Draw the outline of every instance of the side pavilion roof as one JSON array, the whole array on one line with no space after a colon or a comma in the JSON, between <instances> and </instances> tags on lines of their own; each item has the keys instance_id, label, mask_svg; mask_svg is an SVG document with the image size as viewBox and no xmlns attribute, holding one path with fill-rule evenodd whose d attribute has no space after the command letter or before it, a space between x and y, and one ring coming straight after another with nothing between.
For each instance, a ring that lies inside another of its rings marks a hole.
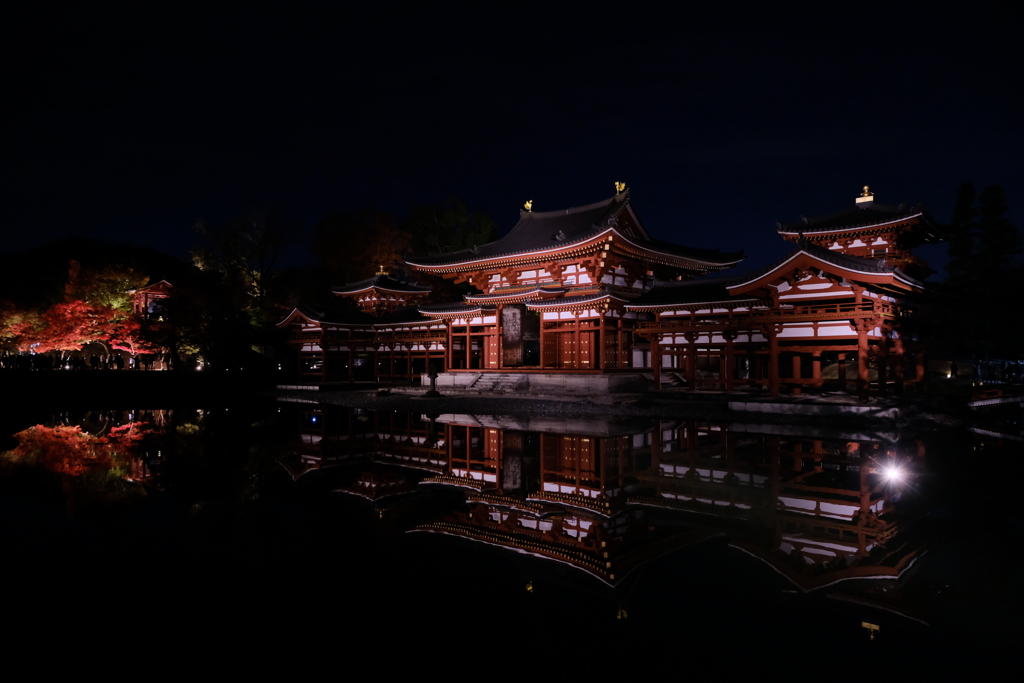
<instances>
[{"instance_id":1,"label":"side pavilion roof","mask_svg":"<svg viewBox=\"0 0 1024 683\"><path fill-rule=\"evenodd\" d=\"M947 229L940 225L926 212L921 204L911 206L902 204L896 206L884 205L872 202L864 202L836 212L805 218L798 222L784 223L777 223L776 228L779 233L785 235L806 235L861 231L901 223L909 222L916 219L927 239L937 241L944 238Z\"/></svg>"},{"instance_id":2,"label":"side pavilion roof","mask_svg":"<svg viewBox=\"0 0 1024 683\"><path fill-rule=\"evenodd\" d=\"M739 282L736 276L728 278L701 278L685 281L656 282L647 292L625 305L628 310L656 310L664 308L696 306L729 307L753 305L760 302L760 299L731 295L726 287Z\"/></svg>"},{"instance_id":3,"label":"side pavilion roof","mask_svg":"<svg viewBox=\"0 0 1024 683\"><path fill-rule=\"evenodd\" d=\"M458 267L499 259L558 251L596 238L612 230L616 231L624 240L639 248L706 265L716 269L733 265L743 258L742 252L723 253L718 250L695 249L651 238L632 213L628 190L608 199L585 206L546 212L521 211L520 220L506 236L494 242L469 249L445 254L409 258L409 266L431 268L443 266Z\"/></svg>"},{"instance_id":4,"label":"side pavilion roof","mask_svg":"<svg viewBox=\"0 0 1024 683\"><path fill-rule=\"evenodd\" d=\"M424 294L431 291L431 287L400 281L388 275L378 274L368 279L332 288L332 294L354 294L372 289L402 293Z\"/></svg>"},{"instance_id":5,"label":"side pavilion roof","mask_svg":"<svg viewBox=\"0 0 1024 683\"><path fill-rule=\"evenodd\" d=\"M920 290L928 288L926 284L905 274L898 268L887 265L884 259L873 259L851 256L824 248L801 239L792 253L765 267L742 275L726 286L730 294L735 295L750 293L781 277L803 268L817 268L852 281L891 287L901 290Z\"/></svg>"}]
</instances>

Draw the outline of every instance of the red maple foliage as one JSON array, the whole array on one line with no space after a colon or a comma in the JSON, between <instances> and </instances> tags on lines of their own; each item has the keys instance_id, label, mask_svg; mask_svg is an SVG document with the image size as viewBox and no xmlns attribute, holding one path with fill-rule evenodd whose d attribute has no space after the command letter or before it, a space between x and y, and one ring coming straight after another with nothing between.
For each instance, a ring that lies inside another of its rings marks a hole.
<instances>
[{"instance_id":1,"label":"red maple foliage","mask_svg":"<svg viewBox=\"0 0 1024 683\"><path fill-rule=\"evenodd\" d=\"M37 463L54 472L71 476L78 476L92 470L111 470L127 463L138 444L150 430L142 424L133 422L126 425L111 428L105 436L97 436L82 431L81 427L60 425L53 427L36 425L14 435L19 443L16 448L4 454L4 459L12 463Z\"/></svg>"},{"instance_id":2,"label":"red maple foliage","mask_svg":"<svg viewBox=\"0 0 1024 683\"><path fill-rule=\"evenodd\" d=\"M140 353L152 353L160 350L160 347L150 342L144 338L142 325L134 318L129 316L120 316L113 321L109 338L111 347L116 350L123 350L134 356Z\"/></svg>"},{"instance_id":3,"label":"red maple foliage","mask_svg":"<svg viewBox=\"0 0 1024 683\"><path fill-rule=\"evenodd\" d=\"M77 300L54 304L39 316L42 325L35 327L22 322L17 329L17 345L20 351L30 351L40 354L53 351L63 354L79 350L90 343L96 342L111 350L123 350L133 355L157 351L158 347L145 340L141 324L129 314L110 307L91 304Z\"/></svg>"},{"instance_id":4,"label":"red maple foliage","mask_svg":"<svg viewBox=\"0 0 1024 683\"><path fill-rule=\"evenodd\" d=\"M19 344L19 350L40 353L59 351L63 353L70 351L77 351L90 342L106 342L110 336L113 311L102 307L93 306L81 301L72 301L55 304L40 315L42 324L40 328L22 334Z\"/></svg>"}]
</instances>

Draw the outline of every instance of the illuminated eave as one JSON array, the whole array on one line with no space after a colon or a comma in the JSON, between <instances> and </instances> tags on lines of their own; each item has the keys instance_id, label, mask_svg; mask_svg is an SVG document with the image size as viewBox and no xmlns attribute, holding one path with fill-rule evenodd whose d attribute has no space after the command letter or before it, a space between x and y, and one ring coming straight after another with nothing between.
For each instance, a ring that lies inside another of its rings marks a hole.
<instances>
[{"instance_id":1,"label":"illuminated eave","mask_svg":"<svg viewBox=\"0 0 1024 683\"><path fill-rule=\"evenodd\" d=\"M630 247L633 255L640 256L649 262L672 267L706 272L728 268L740 262L743 258L723 263L719 263L657 251L638 244L625 237L614 228L610 227L604 231L579 243L539 250L439 265L419 264L407 260L407 265L420 270L436 273L455 273L477 271L487 268L501 268L532 264L542 267L557 254L559 259L578 257L590 254L602 247L606 250L610 250L618 243L624 243ZM621 250L627 254L631 251Z\"/></svg>"},{"instance_id":2,"label":"illuminated eave","mask_svg":"<svg viewBox=\"0 0 1024 683\"><path fill-rule=\"evenodd\" d=\"M298 318L307 322L320 325L321 321L313 319L303 313L296 307L280 322L277 325L277 327L283 327L292 323L294 320Z\"/></svg>"},{"instance_id":3,"label":"illuminated eave","mask_svg":"<svg viewBox=\"0 0 1024 683\"><path fill-rule=\"evenodd\" d=\"M358 290L332 290L335 295L340 296L347 296L359 294L370 291L399 294L408 297L422 296L428 294L431 290L414 291L416 290L395 290L372 285Z\"/></svg>"},{"instance_id":4,"label":"illuminated eave","mask_svg":"<svg viewBox=\"0 0 1024 683\"><path fill-rule=\"evenodd\" d=\"M882 231L886 228L890 228L898 226L902 224L909 224L919 217L923 214L919 213L908 217L901 218L897 220L874 224L843 228L839 228L819 231L812 231L804 232L800 230L782 230L778 231L780 235L797 237L802 236L807 239L811 239L836 234L856 232Z\"/></svg>"},{"instance_id":5,"label":"illuminated eave","mask_svg":"<svg viewBox=\"0 0 1024 683\"><path fill-rule=\"evenodd\" d=\"M790 270L789 265L804 256L814 263L816 268L834 275L840 275L847 279L875 284L885 284L893 282L894 276L892 272L861 271L854 268L833 264L818 258L814 255L800 249L770 271L760 274L749 280L725 287L729 292L736 291L742 292L760 286L766 286Z\"/></svg>"},{"instance_id":6,"label":"illuminated eave","mask_svg":"<svg viewBox=\"0 0 1024 683\"><path fill-rule=\"evenodd\" d=\"M553 296L567 292L570 289L566 287L551 287L540 286L520 292L503 294L500 290L486 294L469 294L464 296L464 300L468 302L481 303L485 302L494 304L505 303L521 303L532 298L541 297L545 295Z\"/></svg>"},{"instance_id":7,"label":"illuminated eave","mask_svg":"<svg viewBox=\"0 0 1024 683\"><path fill-rule=\"evenodd\" d=\"M560 299L556 299L548 301L530 302L526 303L527 308L531 310L555 312L594 308L595 304L606 306L613 300L620 303L624 303L628 300L621 298L609 293L605 293L579 300L568 302L564 302Z\"/></svg>"},{"instance_id":8,"label":"illuminated eave","mask_svg":"<svg viewBox=\"0 0 1024 683\"><path fill-rule=\"evenodd\" d=\"M692 310L721 308L732 309L739 307L752 307L760 305L770 305L770 300L752 298L738 299L723 301L718 301L675 303L648 305L625 304L626 310L655 312L669 310Z\"/></svg>"},{"instance_id":9,"label":"illuminated eave","mask_svg":"<svg viewBox=\"0 0 1024 683\"><path fill-rule=\"evenodd\" d=\"M465 309L446 311L435 311L418 309L421 314L427 316L438 319L449 319L473 317L478 317L487 314L492 314L496 312L496 308L492 306L481 306L471 307L467 306Z\"/></svg>"}]
</instances>

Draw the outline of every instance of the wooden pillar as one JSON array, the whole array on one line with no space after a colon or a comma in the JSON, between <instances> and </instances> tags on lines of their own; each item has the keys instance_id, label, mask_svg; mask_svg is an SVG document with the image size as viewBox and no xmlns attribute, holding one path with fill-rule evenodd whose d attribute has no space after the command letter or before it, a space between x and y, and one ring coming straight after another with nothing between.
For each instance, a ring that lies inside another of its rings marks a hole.
<instances>
[{"instance_id":1,"label":"wooden pillar","mask_svg":"<svg viewBox=\"0 0 1024 683\"><path fill-rule=\"evenodd\" d=\"M861 320L857 322L858 338L858 349L857 353L858 373L857 383L859 400L866 400L867 396L869 383L868 346L867 333L868 321Z\"/></svg>"},{"instance_id":2,"label":"wooden pillar","mask_svg":"<svg viewBox=\"0 0 1024 683\"><path fill-rule=\"evenodd\" d=\"M504 368L503 342L503 305L499 304L496 309L495 327L497 338L496 342L497 356L496 369ZM524 361L525 359L525 349L523 349Z\"/></svg>"},{"instance_id":3,"label":"wooden pillar","mask_svg":"<svg viewBox=\"0 0 1024 683\"><path fill-rule=\"evenodd\" d=\"M573 347L573 360L572 367L576 369L582 369L581 348L581 312L579 311L574 312Z\"/></svg>"},{"instance_id":4,"label":"wooden pillar","mask_svg":"<svg viewBox=\"0 0 1024 683\"><path fill-rule=\"evenodd\" d=\"M453 366L453 351L454 345L452 324L450 320L445 321L447 342L444 350L445 354L444 359L445 371L450 370Z\"/></svg>"},{"instance_id":5,"label":"wooden pillar","mask_svg":"<svg viewBox=\"0 0 1024 683\"><path fill-rule=\"evenodd\" d=\"M688 343L686 351L685 364L686 379L689 391L695 391L696 387L697 341L698 337L697 333L688 332L684 334Z\"/></svg>"},{"instance_id":6,"label":"wooden pillar","mask_svg":"<svg viewBox=\"0 0 1024 683\"><path fill-rule=\"evenodd\" d=\"M605 351L606 343L606 319L607 311L601 311L601 315L599 319L599 326L596 335L596 342L598 347L596 357L597 361L596 368L604 371L606 363L606 355ZM593 350L591 355L594 356Z\"/></svg>"},{"instance_id":7,"label":"wooden pillar","mask_svg":"<svg viewBox=\"0 0 1024 683\"><path fill-rule=\"evenodd\" d=\"M794 381L792 389L794 395L800 395L802 390L799 380L802 378L801 367L802 358L801 353L797 352L792 356L792 376Z\"/></svg>"},{"instance_id":8,"label":"wooden pillar","mask_svg":"<svg viewBox=\"0 0 1024 683\"><path fill-rule=\"evenodd\" d=\"M321 340L320 344L322 360L321 371L321 383L326 383L328 376L328 347L329 349L326 333L321 332Z\"/></svg>"},{"instance_id":9,"label":"wooden pillar","mask_svg":"<svg viewBox=\"0 0 1024 683\"><path fill-rule=\"evenodd\" d=\"M847 387L846 378L846 353L838 353L837 366L838 378L841 390L845 391Z\"/></svg>"},{"instance_id":10,"label":"wooden pillar","mask_svg":"<svg viewBox=\"0 0 1024 683\"><path fill-rule=\"evenodd\" d=\"M918 384L925 382L926 377L926 369L925 358L923 350L918 349L915 354L915 378Z\"/></svg>"},{"instance_id":11,"label":"wooden pillar","mask_svg":"<svg viewBox=\"0 0 1024 683\"><path fill-rule=\"evenodd\" d=\"M733 343L737 336L736 331L726 331L722 334L726 342L725 356L722 360L723 364L720 369L721 378L726 391L733 391L735 387L735 365L734 348Z\"/></svg>"},{"instance_id":12,"label":"wooden pillar","mask_svg":"<svg viewBox=\"0 0 1024 683\"><path fill-rule=\"evenodd\" d=\"M757 387L759 378L759 369L757 361L757 356L755 346L752 342L753 331L748 333L748 343L746 353L748 368L748 385L751 389Z\"/></svg>"},{"instance_id":13,"label":"wooden pillar","mask_svg":"<svg viewBox=\"0 0 1024 683\"><path fill-rule=\"evenodd\" d=\"M819 388L821 387L821 351L814 351L812 358L812 377L815 382L815 386Z\"/></svg>"},{"instance_id":14,"label":"wooden pillar","mask_svg":"<svg viewBox=\"0 0 1024 683\"><path fill-rule=\"evenodd\" d=\"M776 325L771 324L767 326L766 331L769 338L769 372L768 385L770 396L776 398L779 394L780 385L779 378L779 345L777 336Z\"/></svg>"},{"instance_id":15,"label":"wooden pillar","mask_svg":"<svg viewBox=\"0 0 1024 683\"><path fill-rule=\"evenodd\" d=\"M879 395L883 396L887 396L888 365L890 361L889 352L889 339L884 327L881 342L877 348L877 371L878 377Z\"/></svg>"},{"instance_id":16,"label":"wooden pillar","mask_svg":"<svg viewBox=\"0 0 1024 683\"><path fill-rule=\"evenodd\" d=\"M660 334L653 334L651 337L651 360L654 378L655 391L660 390L661 386L661 356L660 347L662 338Z\"/></svg>"}]
</instances>

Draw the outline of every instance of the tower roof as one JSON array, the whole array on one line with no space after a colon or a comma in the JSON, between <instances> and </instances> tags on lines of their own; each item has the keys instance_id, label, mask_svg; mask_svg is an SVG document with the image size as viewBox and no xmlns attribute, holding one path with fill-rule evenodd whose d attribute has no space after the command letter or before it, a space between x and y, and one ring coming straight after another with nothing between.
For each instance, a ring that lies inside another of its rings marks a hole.
<instances>
[{"instance_id":1,"label":"tower roof","mask_svg":"<svg viewBox=\"0 0 1024 683\"><path fill-rule=\"evenodd\" d=\"M922 237L927 241L939 241L945 237L945 228L934 221L921 204L911 206L903 204L895 206L878 204L873 202L859 202L859 203L836 212L804 218L800 221L788 223L777 223L776 228L779 233L785 235L803 235L851 232L879 228L897 224L914 222L921 227Z\"/></svg>"},{"instance_id":2,"label":"tower roof","mask_svg":"<svg viewBox=\"0 0 1024 683\"><path fill-rule=\"evenodd\" d=\"M397 280L389 275L379 273L370 278L357 282L332 288L332 294L354 294L372 289L404 293L424 294L431 291L431 287Z\"/></svg>"}]
</instances>

